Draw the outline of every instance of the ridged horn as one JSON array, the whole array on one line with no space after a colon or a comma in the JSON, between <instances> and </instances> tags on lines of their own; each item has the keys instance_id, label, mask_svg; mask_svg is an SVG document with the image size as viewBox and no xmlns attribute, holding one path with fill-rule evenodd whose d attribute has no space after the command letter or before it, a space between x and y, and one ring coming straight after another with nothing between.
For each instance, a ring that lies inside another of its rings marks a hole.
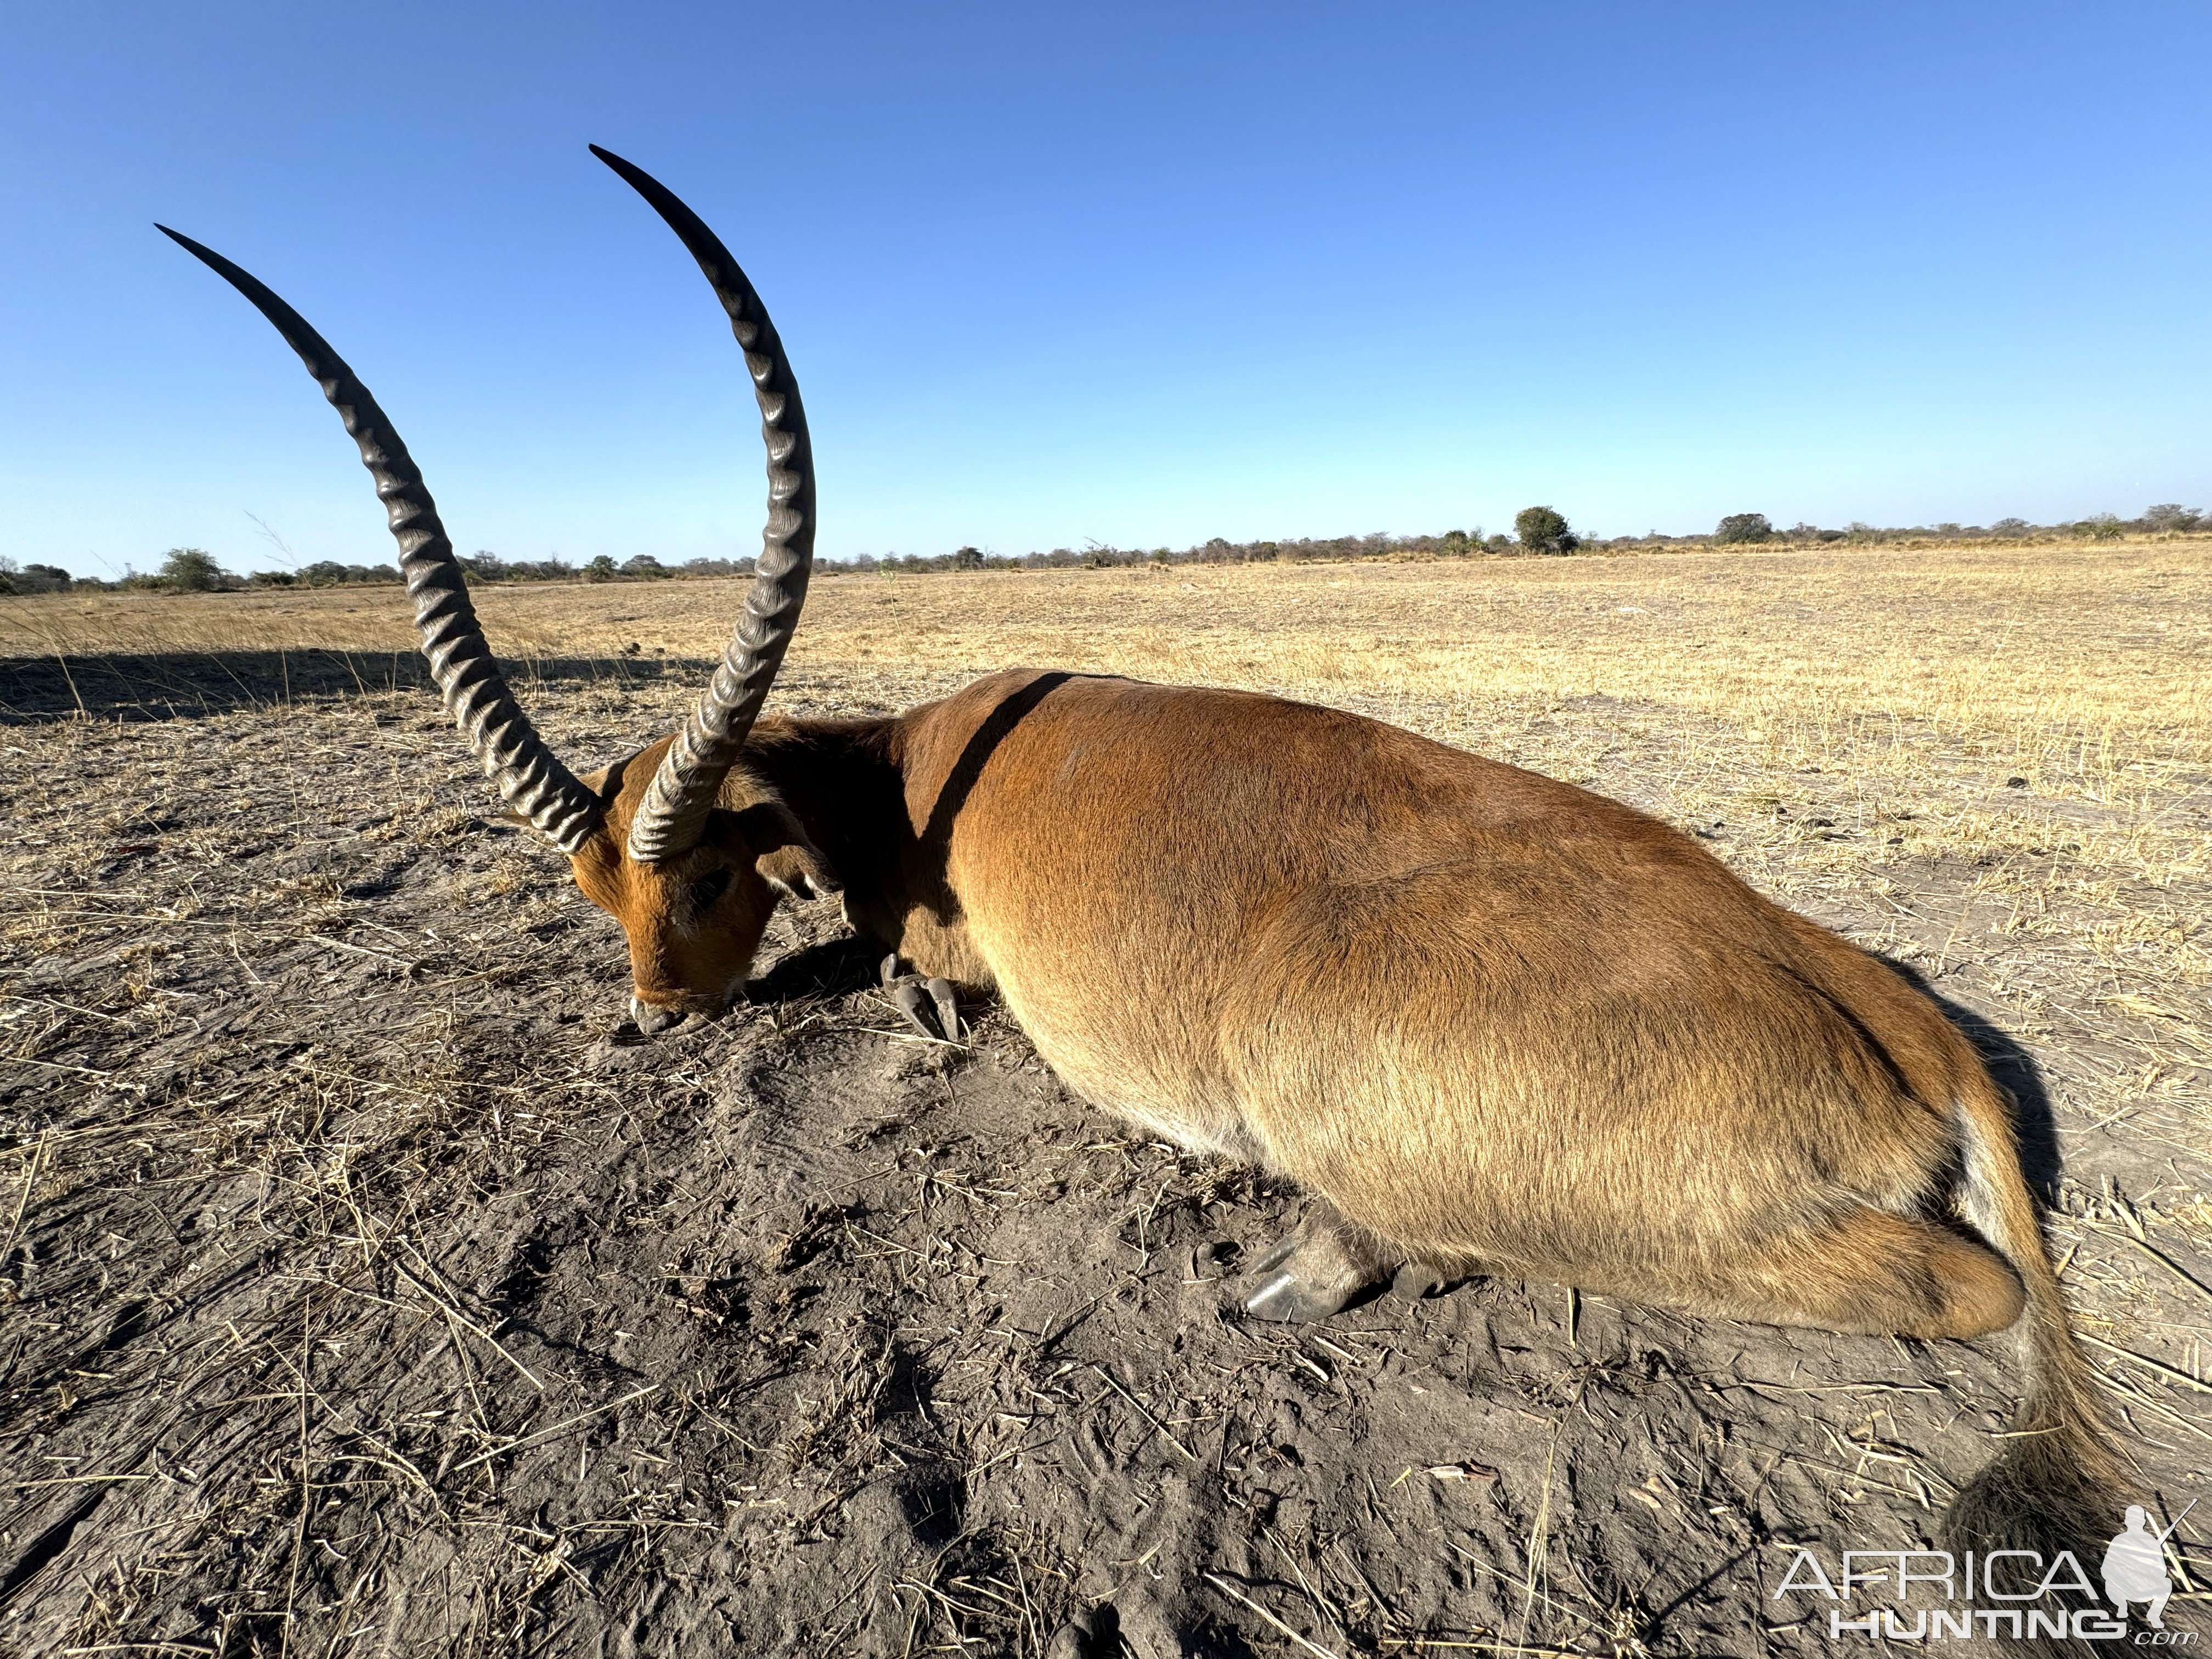
<instances>
[{"instance_id":1,"label":"ridged horn","mask_svg":"<svg viewBox=\"0 0 2212 1659\"><path fill-rule=\"evenodd\" d=\"M425 655L449 713L504 799L563 851L576 852L601 821L601 803L561 763L518 707L485 640L466 590L465 580L427 487L400 438L368 391L323 338L281 298L246 271L193 240L164 226L155 227L228 281L270 322L301 359L344 422L385 504Z\"/></svg>"},{"instance_id":2,"label":"ridged horn","mask_svg":"<svg viewBox=\"0 0 2212 1659\"><path fill-rule=\"evenodd\" d=\"M769 511L754 583L720 665L659 769L633 820L627 847L633 860L657 863L696 845L724 779L738 757L793 635L811 574L815 521L815 486L811 448L800 395L775 330L753 286L718 237L676 196L641 168L594 144L592 152L638 191L684 242L726 312L754 384L767 453Z\"/></svg>"}]
</instances>

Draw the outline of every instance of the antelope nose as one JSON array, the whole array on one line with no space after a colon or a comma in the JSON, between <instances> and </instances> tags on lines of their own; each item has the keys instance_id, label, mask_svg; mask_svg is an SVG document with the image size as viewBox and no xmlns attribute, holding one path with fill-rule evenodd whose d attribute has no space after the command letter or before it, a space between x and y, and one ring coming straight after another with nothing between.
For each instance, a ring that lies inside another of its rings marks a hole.
<instances>
[{"instance_id":1,"label":"antelope nose","mask_svg":"<svg viewBox=\"0 0 2212 1659\"><path fill-rule=\"evenodd\" d=\"M629 1002L630 1014L641 1033L650 1036L665 1031L681 1022L684 1016L681 1012L662 1009L646 1003L634 994Z\"/></svg>"}]
</instances>

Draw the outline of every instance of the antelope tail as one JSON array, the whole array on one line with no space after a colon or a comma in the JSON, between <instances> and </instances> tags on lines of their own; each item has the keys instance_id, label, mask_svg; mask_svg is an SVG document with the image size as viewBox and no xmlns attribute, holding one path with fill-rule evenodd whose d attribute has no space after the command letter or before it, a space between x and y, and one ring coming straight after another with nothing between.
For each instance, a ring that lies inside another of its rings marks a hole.
<instances>
[{"instance_id":1,"label":"antelope tail","mask_svg":"<svg viewBox=\"0 0 2212 1659\"><path fill-rule=\"evenodd\" d=\"M1947 1546L1955 1553L1972 1549L1984 1562L1991 1550L2033 1551L2047 1567L2060 1551L2071 1551L2087 1575L2096 1574L2106 1542L2119 1527L2132 1480L2112 1435L2092 1372L2075 1340L2058 1279L2047 1251L2037 1209L2023 1176L2008 1103L1986 1074L1976 1076L1957 1104L1965 1163L1964 1197L1967 1217L2017 1272L2026 1291L2026 1309L2019 1326L2026 1376L2022 1403L1999 1455L1960 1490L1942 1524ZM2037 1587L2033 1577L2008 1587L2014 1594ZM2047 1654L2054 1644L2034 1644Z\"/></svg>"}]
</instances>

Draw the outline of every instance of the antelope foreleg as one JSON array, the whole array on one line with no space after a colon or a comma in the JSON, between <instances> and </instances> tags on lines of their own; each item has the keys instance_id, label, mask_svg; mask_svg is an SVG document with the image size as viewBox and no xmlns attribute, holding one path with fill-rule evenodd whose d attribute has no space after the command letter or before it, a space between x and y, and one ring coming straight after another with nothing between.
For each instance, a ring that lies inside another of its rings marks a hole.
<instances>
[{"instance_id":1,"label":"antelope foreleg","mask_svg":"<svg viewBox=\"0 0 2212 1659\"><path fill-rule=\"evenodd\" d=\"M1244 1312L1259 1318L1291 1322L1308 1322L1333 1316L1365 1291L1390 1280L1408 1262L1405 1252L1377 1236L1344 1219L1329 1206L1318 1204L1308 1220L1264 1255L1245 1277L1241 1304Z\"/></svg>"}]
</instances>

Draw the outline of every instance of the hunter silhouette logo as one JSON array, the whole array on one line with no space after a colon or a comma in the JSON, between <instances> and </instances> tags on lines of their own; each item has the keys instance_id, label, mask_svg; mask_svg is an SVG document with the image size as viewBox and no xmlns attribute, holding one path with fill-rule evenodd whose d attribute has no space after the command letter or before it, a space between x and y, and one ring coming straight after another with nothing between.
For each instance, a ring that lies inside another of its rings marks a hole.
<instances>
[{"instance_id":1,"label":"hunter silhouette logo","mask_svg":"<svg viewBox=\"0 0 2212 1659\"><path fill-rule=\"evenodd\" d=\"M2063 1550L2047 1559L2035 1551L2007 1549L1955 1555L1944 1551L1846 1550L1833 1574L1813 1550L1798 1549L1771 1599L1809 1592L1838 1604L1827 1609L1827 1635L1832 1641L1854 1636L1908 1641L1940 1638L2006 1641L2120 1641L2141 1647L2194 1646L2196 1632L2166 1630L2162 1615L2174 1589L2165 1561L2165 1545L2195 1504L2193 1499L2163 1532L2153 1529L2146 1509L2131 1505L2100 1562L2106 1606L2098 1605L2096 1588L2074 1553ZM2141 1604L2144 1629L2131 1631L2128 1617L2134 1604Z\"/></svg>"},{"instance_id":2,"label":"hunter silhouette logo","mask_svg":"<svg viewBox=\"0 0 2212 1659\"><path fill-rule=\"evenodd\" d=\"M2130 1601L2146 1601L2145 1620L2153 1630L2163 1630L2162 1613L2172 1589L2165 1569L2163 1546L2196 1502L2192 1501L2164 1532L2154 1534L2148 1530L2147 1511L2141 1506L2130 1506L2125 1514L2125 1529L2112 1540L2103 1559L2101 1570L2107 1598L2124 1620Z\"/></svg>"}]
</instances>

